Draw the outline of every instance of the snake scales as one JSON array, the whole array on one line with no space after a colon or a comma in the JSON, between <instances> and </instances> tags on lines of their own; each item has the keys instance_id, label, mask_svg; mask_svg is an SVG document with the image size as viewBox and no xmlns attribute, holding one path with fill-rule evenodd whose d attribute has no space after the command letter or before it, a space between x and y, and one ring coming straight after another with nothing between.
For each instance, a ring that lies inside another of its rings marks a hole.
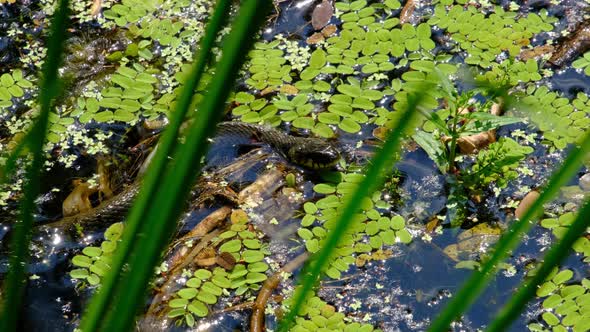
<instances>
[{"instance_id":1,"label":"snake scales","mask_svg":"<svg viewBox=\"0 0 590 332\"><path fill-rule=\"evenodd\" d=\"M292 163L310 169L325 169L333 167L340 158L338 150L325 140L317 138L309 138L292 136L270 127L236 122L223 122L218 125L217 132L221 140L226 135L235 135L251 139L269 145L276 151ZM86 212L66 217L44 226L62 228L67 228L75 224L90 225L115 223L122 220L131 206L140 189L141 181L136 181L128 186L119 194L105 201L95 208Z\"/></svg>"}]
</instances>

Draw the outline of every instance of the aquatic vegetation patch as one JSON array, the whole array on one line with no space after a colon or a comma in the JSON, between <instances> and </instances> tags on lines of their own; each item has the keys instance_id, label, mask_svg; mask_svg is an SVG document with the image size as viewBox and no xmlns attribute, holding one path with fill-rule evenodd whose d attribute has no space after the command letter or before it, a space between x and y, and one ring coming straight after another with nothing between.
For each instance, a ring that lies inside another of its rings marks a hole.
<instances>
[{"instance_id":1,"label":"aquatic vegetation patch","mask_svg":"<svg viewBox=\"0 0 590 332\"><path fill-rule=\"evenodd\" d=\"M219 297L223 295L224 289L231 287L231 282L228 278L228 274L223 268L216 268L212 271L202 269L196 270L186 282L185 287L175 293L175 298L171 299L168 303L170 310L167 316L170 318L182 317L187 326L193 327L195 323L194 316L201 317L207 316L209 312L208 306L217 303Z\"/></svg>"},{"instance_id":2,"label":"aquatic vegetation patch","mask_svg":"<svg viewBox=\"0 0 590 332\"><path fill-rule=\"evenodd\" d=\"M292 81L291 72L291 66L286 64L287 60L284 55L284 51L278 48L279 40L268 43L259 42L254 45L254 49L249 53L250 63L248 70L251 75L245 82L255 89L260 90L267 88L276 88L281 86L284 82L288 83Z\"/></svg>"},{"instance_id":3,"label":"aquatic vegetation patch","mask_svg":"<svg viewBox=\"0 0 590 332\"><path fill-rule=\"evenodd\" d=\"M251 123L257 123L262 121L273 126L280 124L280 119L276 116L278 109L276 105L268 104L268 100L264 98L260 98L256 99L255 96L245 92L239 92L234 97L234 102L239 105L232 110L232 115L239 116L241 121ZM301 94L302 99L306 97Z\"/></svg>"},{"instance_id":4,"label":"aquatic vegetation patch","mask_svg":"<svg viewBox=\"0 0 590 332\"><path fill-rule=\"evenodd\" d=\"M477 154L474 165L462 174L462 180L466 182L468 188L472 190L480 190L493 182L498 188L505 188L511 181L515 180L518 176L517 168L519 167L520 163L526 156L534 151L533 147L520 145L515 141L507 137L502 137L496 142L490 144L487 149L481 151Z\"/></svg>"},{"instance_id":5,"label":"aquatic vegetation patch","mask_svg":"<svg viewBox=\"0 0 590 332\"><path fill-rule=\"evenodd\" d=\"M7 108L13 105L13 98L18 98L23 97L25 93L25 89L32 89L34 85L31 81L23 76L23 71L20 69L16 69L9 73L5 73L0 76L0 109Z\"/></svg>"},{"instance_id":6,"label":"aquatic vegetation patch","mask_svg":"<svg viewBox=\"0 0 590 332\"><path fill-rule=\"evenodd\" d=\"M561 239L571 224L575 219L576 214L573 212L568 212L561 215L556 218L548 218L541 220L540 224L543 227L551 230L553 235L558 239ZM576 253L583 255L585 262L590 262L590 240L586 235L582 235L574 244L572 248Z\"/></svg>"},{"instance_id":7,"label":"aquatic vegetation patch","mask_svg":"<svg viewBox=\"0 0 590 332\"><path fill-rule=\"evenodd\" d=\"M330 305L316 296L309 298L303 307L295 321L295 325L291 327L291 331L296 332L326 331L357 332L364 332L381 331L376 329L372 325L365 323L349 322L344 313L338 312L334 306Z\"/></svg>"},{"instance_id":8,"label":"aquatic vegetation patch","mask_svg":"<svg viewBox=\"0 0 590 332\"><path fill-rule=\"evenodd\" d=\"M571 282L574 275L573 270L565 269L558 272L557 267L554 272L547 278L546 282L539 287L537 291L537 297L543 299L542 306L541 322L537 323L532 323L528 325L529 330L537 332L544 331L572 331L576 332L587 331L590 327L590 280L585 278L577 282Z\"/></svg>"},{"instance_id":9,"label":"aquatic vegetation patch","mask_svg":"<svg viewBox=\"0 0 590 332\"><path fill-rule=\"evenodd\" d=\"M333 260L325 272L332 280L341 278L342 273L348 271L349 267L357 262L356 256L362 255L366 261L375 253L387 246L391 246L400 243L409 244L412 240L412 235L406 228L406 223L402 216L396 215L387 216L384 211L392 207L384 198L382 192L375 192L371 198L366 198L362 203L363 212L356 215L354 225L340 241L339 247L335 250ZM307 251L313 253L318 251L327 234L334 225L343 202L341 201L342 195L352 192L362 179L363 175L358 173L344 173L340 182L336 183L320 183L313 187L314 191L325 196L315 202L306 202L303 207L305 214L301 221L301 228L296 232L303 241Z\"/></svg>"},{"instance_id":10,"label":"aquatic vegetation patch","mask_svg":"<svg viewBox=\"0 0 590 332\"><path fill-rule=\"evenodd\" d=\"M513 58L520 54L522 48L530 45L532 37L539 33L553 30L553 23L557 22L556 18L549 16L546 10L542 10L539 15L532 13L517 17L517 13L505 10L500 6L495 6L492 13L488 15L483 14L474 6L455 5L447 7L443 4L438 4L435 8L433 17L427 23L445 30L451 34L451 38L468 54L465 60L467 64L488 68L495 62L500 54L507 52L509 56Z\"/></svg>"},{"instance_id":11,"label":"aquatic vegetation patch","mask_svg":"<svg viewBox=\"0 0 590 332\"><path fill-rule=\"evenodd\" d=\"M522 83L535 82L541 80L542 78L538 64L534 59L528 59L527 62L510 58L502 61L503 62L495 62L491 64L491 68L480 76L478 78L482 78L499 86L508 85L516 86Z\"/></svg>"},{"instance_id":12,"label":"aquatic vegetation patch","mask_svg":"<svg viewBox=\"0 0 590 332\"><path fill-rule=\"evenodd\" d=\"M83 249L81 254L77 255L72 258L72 265L78 268L70 271L69 275L73 279L77 279L82 286L88 285L93 286L100 284L101 278L107 274L110 270L110 263L115 250L122 234L123 228L123 223L115 223L108 227L104 234L105 240L101 243L100 247L88 246Z\"/></svg>"},{"instance_id":13,"label":"aquatic vegetation patch","mask_svg":"<svg viewBox=\"0 0 590 332\"><path fill-rule=\"evenodd\" d=\"M174 297L168 302L169 311L167 316L171 318L179 317L186 324L191 327L195 325L195 317L204 317L208 315L210 307L218 302L220 297L232 294L238 296L246 294L246 292L258 290L267 277L266 273L271 267L263 261L270 253L266 245L260 239L261 233L251 230L246 223L246 219L233 224L230 229L220 234L214 241L213 245L221 255L227 254L232 255L236 263L229 271L221 267L216 267L211 270L202 268L195 271L186 282L183 288L174 293Z\"/></svg>"},{"instance_id":14,"label":"aquatic vegetation patch","mask_svg":"<svg viewBox=\"0 0 590 332\"><path fill-rule=\"evenodd\" d=\"M102 123L109 123L115 121L127 122L133 124L138 121L140 116L149 117L158 115L151 112L153 108L152 102L154 98L154 84L158 83L157 78L147 72L144 67L137 63L132 67L120 66L110 79L116 85L102 89L100 99L78 97L76 107L71 116L79 116L80 123L87 123L92 120Z\"/></svg>"},{"instance_id":15,"label":"aquatic vegetation patch","mask_svg":"<svg viewBox=\"0 0 590 332\"><path fill-rule=\"evenodd\" d=\"M527 95L523 96L521 100L529 108L523 112L517 112L517 114L525 114L543 133L543 138L546 143L551 144L554 148L561 149L565 148L569 144L579 142L590 126L590 105L587 94L582 93L578 93L575 99L570 100L559 93L551 91L545 86L536 87L532 86L527 89Z\"/></svg>"},{"instance_id":16,"label":"aquatic vegetation patch","mask_svg":"<svg viewBox=\"0 0 590 332\"><path fill-rule=\"evenodd\" d=\"M590 76L590 52L586 52L583 56L576 60L572 63L572 66L577 69L583 69L585 74L589 76Z\"/></svg>"}]
</instances>

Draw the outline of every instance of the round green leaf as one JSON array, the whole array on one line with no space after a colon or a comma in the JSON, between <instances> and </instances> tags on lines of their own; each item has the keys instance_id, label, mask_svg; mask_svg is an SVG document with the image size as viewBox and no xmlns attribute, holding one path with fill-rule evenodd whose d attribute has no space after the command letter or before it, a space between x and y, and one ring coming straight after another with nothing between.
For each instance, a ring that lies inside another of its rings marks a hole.
<instances>
[{"instance_id":1,"label":"round green leaf","mask_svg":"<svg viewBox=\"0 0 590 332\"><path fill-rule=\"evenodd\" d=\"M203 317L207 316L208 312L209 312L207 307L204 303L197 300L194 300L188 305L187 309L192 313L198 316L199 317Z\"/></svg>"},{"instance_id":2,"label":"round green leaf","mask_svg":"<svg viewBox=\"0 0 590 332\"><path fill-rule=\"evenodd\" d=\"M184 299L191 299L195 297L197 295L198 291L194 288L183 288L177 292L178 296L179 296Z\"/></svg>"},{"instance_id":3,"label":"round green leaf","mask_svg":"<svg viewBox=\"0 0 590 332\"><path fill-rule=\"evenodd\" d=\"M240 240L236 239L237 240L231 240L225 243L219 247L219 251L222 252L229 252L231 253L240 251L242 243Z\"/></svg>"},{"instance_id":4,"label":"round green leaf","mask_svg":"<svg viewBox=\"0 0 590 332\"><path fill-rule=\"evenodd\" d=\"M347 118L344 118L338 126L338 127L344 131L351 133L355 133L361 130L361 126L359 124L352 120Z\"/></svg>"},{"instance_id":5,"label":"round green leaf","mask_svg":"<svg viewBox=\"0 0 590 332\"><path fill-rule=\"evenodd\" d=\"M264 259L264 255L261 251L257 250L244 250L242 254L242 256L245 262L250 263L258 262L263 260Z\"/></svg>"},{"instance_id":6,"label":"round green leaf","mask_svg":"<svg viewBox=\"0 0 590 332\"><path fill-rule=\"evenodd\" d=\"M217 303L217 296L214 295L205 291L202 291L198 293L197 298L198 300L203 302L207 304L213 304Z\"/></svg>"}]
</instances>

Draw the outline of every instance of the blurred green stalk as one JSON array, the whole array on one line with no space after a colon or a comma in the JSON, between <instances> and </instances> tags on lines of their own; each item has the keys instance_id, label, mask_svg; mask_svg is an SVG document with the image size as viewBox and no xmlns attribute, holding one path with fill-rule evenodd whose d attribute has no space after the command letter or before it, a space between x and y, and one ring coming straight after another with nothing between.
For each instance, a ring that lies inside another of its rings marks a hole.
<instances>
[{"instance_id":1,"label":"blurred green stalk","mask_svg":"<svg viewBox=\"0 0 590 332\"><path fill-rule=\"evenodd\" d=\"M20 216L18 221L14 223L11 245L10 268L4 283L4 292L3 302L1 306L2 312L0 316L0 331L15 331L24 294L24 288L26 284L25 272L29 256L28 250L33 222L33 213L36 207L35 201L40 191L40 175L45 159L43 148L49 120L49 115L53 108L52 101L59 94L60 88L58 71L66 37L67 22L69 15L68 0L60 0L56 11L51 21L51 28L47 43L47 55L43 64L39 98L40 111L30 130L8 158L8 162L1 177L4 179L9 177L15 167L16 159L27 146L32 160L26 167L26 179L23 191L23 197L20 203Z\"/></svg>"},{"instance_id":2,"label":"blurred green stalk","mask_svg":"<svg viewBox=\"0 0 590 332\"><path fill-rule=\"evenodd\" d=\"M452 298L443 311L433 322L428 331L439 332L447 331L452 321L456 319L469 308L497 272L499 266L520 243L520 237L532 228L534 219L543 212L543 205L551 200L559 191L576 173L583 161L590 152L590 130L578 148L573 149L564 161L562 166L555 172L538 198L526 211L520 220L515 221L502 237L494 248L490 258L482 264L479 270L473 272L470 277L456 295Z\"/></svg>"},{"instance_id":3,"label":"blurred green stalk","mask_svg":"<svg viewBox=\"0 0 590 332\"><path fill-rule=\"evenodd\" d=\"M161 179L146 179L147 183L155 182L149 193L143 190L140 196L150 196L146 198L140 198L146 205L134 205L128 222L136 232L125 229L123 241L119 246L125 250L118 250L113 261L112 273L105 279L108 290L99 292L89 308L82 322L81 328L86 332L99 330L108 331L128 331L132 328L137 310L142 308L144 297L149 281L153 276L162 251L176 229L176 221L183 209L185 199L200 170L201 160L208 148L207 138L212 137L216 128L216 123L223 119L223 106L231 90L226 82L234 82L258 31L272 3L272 1L245 0L241 4L230 33L223 42L222 57L216 67L215 76L207 88L207 94L199 105L192 124L188 131L184 144L175 146L176 138L162 146L169 144L171 149L175 152L171 163L167 157L169 152L159 148L154 162L167 162L168 165L151 165L146 174L147 177L158 177L157 173L151 174L152 169L161 170ZM179 102L177 107L189 107L194 90L194 84L193 89L183 92L183 102ZM213 16L221 19L226 14L220 5ZM123 266L127 266L128 272L121 276L117 275ZM187 111L178 109L174 116ZM199 73L196 68L192 73ZM214 29L208 30L208 35Z\"/></svg>"},{"instance_id":4,"label":"blurred green stalk","mask_svg":"<svg viewBox=\"0 0 590 332\"><path fill-rule=\"evenodd\" d=\"M399 149L401 139L411 123L421 98L428 87L425 83L423 89L418 89L419 93L408 95L408 105L396 124L389 132L386 140L381 148L371 160L369 167L362 182L358 186L350 195L345 195L342 199L344 206L333 229L328 232L326 240L318 252L311 256L309 262L301 274L302 278L293 296L293 303L287 314L282 320L279 326L279 331L287 331L304 305L308 295L317 284L319 277L325 266L330 262L330 258L338 245L339 241L345 234L352 224L355 214L359 212L362 200L371 194L381 186L386 176L392 168L395 161L394 155Z\"/></svg>"},{"instance_id":5,"label":"blurred green stalk","mask_svg":"<svg viewBox=\"0 0 590 332\"><path fill-rule=\"evenodd\" d=\"M559 242L555 244L545 256L542 264L534 276L529 280L522 283L518 288L517 292L503 308L499 314L489 326L486 330L491 332L498 331L503 331L507 329L513 320L517 318L527 304L535 295L539 285L545 281L548 276L557 265L571 253L572 246L576 240L578 240L590 225L590 199L588 199L580 210L575 220L569 227L566 233Z\"/></svg>"}]
</instances>

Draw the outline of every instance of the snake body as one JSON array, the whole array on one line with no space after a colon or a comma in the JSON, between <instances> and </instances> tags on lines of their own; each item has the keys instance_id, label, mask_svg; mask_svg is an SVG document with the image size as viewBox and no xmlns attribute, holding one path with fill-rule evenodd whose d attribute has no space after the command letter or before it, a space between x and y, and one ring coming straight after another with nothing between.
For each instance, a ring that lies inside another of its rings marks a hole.
<instances>
[{"instance_id":1,"label":"snake body","mask_svg":"<svg viewBox=\"0 0 590 332\"><path fill-rule=\"evenodd\" d=\"M235 135L255 140L262 143L268 144L276 151L293 163L310 169L323 169L333 167L340 157L338 150L324 140L316 138L295 137L282 132L274 128L238 122L223 122L218 125L218 133L222 141L224 135ZM119 194L103 202L94 209L75 215L66 217L45 226L59 228L68 228L75 224L88 225L108 224L121 221L131 206L140 189L141 181L136 181L128 186Z\"/></svg>"},{"instance_id":2,"label":"snake body","mask_svg":"<svg viewBox=\"0 0 590 332\"><path fill-rule=\"evenodd\" d=\"M338 150L329 143L323 139L292 136L271 127L257 125L238 122L223 122L218 125L218 133L222 135L232 134L250 138L263 143L271 145L275 151L279 152L281 155L294 164L311 169L325 169L333 167L341 157Z\"/></svg>"}]
</instances>

